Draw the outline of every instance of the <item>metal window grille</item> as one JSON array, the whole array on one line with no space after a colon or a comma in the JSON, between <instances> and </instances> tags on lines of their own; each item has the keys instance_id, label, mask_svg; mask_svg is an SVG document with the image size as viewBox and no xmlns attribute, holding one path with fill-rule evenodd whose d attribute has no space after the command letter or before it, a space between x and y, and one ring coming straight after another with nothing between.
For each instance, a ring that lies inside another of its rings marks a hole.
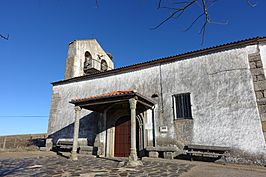
<instances>
[{"instance_id":1,"label":"metal window grille","mask_svg":"<svg viewBox=\"0 0 266 177\"><path fill-rule=\"evenodd\" d=\"M191 105L190 97L190 93L183 93L185 94L181 94L173 95L173 101L174 113L175 119L182 118L186 119L190 119L192 118Z\"/></svg>"}]
</instances>

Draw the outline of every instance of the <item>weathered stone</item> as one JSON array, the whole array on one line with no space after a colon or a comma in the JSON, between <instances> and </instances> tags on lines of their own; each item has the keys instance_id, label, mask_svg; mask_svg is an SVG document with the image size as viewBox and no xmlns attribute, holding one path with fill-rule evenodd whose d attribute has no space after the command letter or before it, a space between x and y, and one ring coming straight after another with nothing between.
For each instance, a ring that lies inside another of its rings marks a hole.
<instances>
[{"instance_id":1,"label":"weathered stone","mask_svg":"<svg viewBox=\"0 0 266 177\"><path fill-rule=\"evenodd\" d=\"M266 121L262 121L262 126L263 132L266 132Z\"/></svg>"},{"instance_id":2,"label":"weathered stone","mask_svg":"<svg viewBox=\"0 0 266 177\"><path fill-rule=\"evenodd\" d=\"M256 94L256 98L259 99L264 97L263 92L261 91L256 91L255 94Z\"/></svg>"},{"instance_id":3,"label":"weathered stone","mask_svg":"<svg viewBox=\"0 0 266 177\"><path fill-rule=\"evenodd\" d=\"M266 113L266 105L265 104L263 105L258 105L259 112L262 113Z\"/></svg>"},{"instance_id":4,"label":"weathered stone","mask_svg":"<svg viewBox=\"0 0 266 177\"><path fill-rule=\"evenodd\" d=\"M53 147L53 145L52 138L47 138L46 141L46 148L48 151L52 149Z\"/></svg>"},{"instance_id":5,"label":"weathered stone","mask_svg":"<svg viewBox=\"0 0 266 177\"><path fill-rule=\"evenodd\" d=\"M39 150L42 151L47 151L49 150L45 147L40 147Z\"/></svg>"},{"instance_id":6,"label":"weathered stone","mask_svg":"<svg viewBox=\"0 0 266 177\"><path fill-rule=\"evenodd\" d=\"M126 162L125 167L134 167L143 166L143 165L142 161L138 160L130 160Z\"/></svg>"},{"instance_id":7,"label":"weathered stone","mask_svg":"<svg viewBox=\"0 0 266 177\"><path fill-rule=\"evenodd\" d=\"M263 68L257 68L253 69L250 69L252 74L253 75L257 75L255 76L259 75L263 75L264 73Z\"/></svg>"},{"instance_id":8,"label":"weathered stone","mask_svg":"<svg viewBox=\"0 0 266 177\"><path fill-rule=\"evenodd\" d=\"M259 68L261 68L263 66L261 61L257 61L256 63L256 67Z\"/></svg>"},{"instance_id":9,"label":"weathered stone","mask_svg":"<svg viewBox=\"0 0 266 177\"><path fill-rule=\"evenodd\" d=\"M81 154L85 154L92 155L93 153L93 146L79 146L80 150L79 148L79 153Z\"/></svg>"},{"instance_id":10,"label":"weathered stone","mask_svg":"<svg viewBox=\"0 0 266 177\"><path fill-rule=\"evenodd\" d=\"M256 81L258 82L254 82L254 87L255 91L257 91L266 90L266 81Z\"/></svg>"},{"instance_id":11,"label":"weathered stone","mask_svg":"<svg viewBox=\"0 0 266 177\"><path fill-rule=\"evenodd\" d=\"M266 110L264 109L262 110L265 112L261 112L260 110L260 115L261 121L266 121Z\"/></svg>"},{"instance_id":12,"label":"weathered stone","mask_svg":"<svg viewBox=\"0 0 266 177\"><path fill-rule=\"evenodd\" d=\"M262 99L258 99L257 102L258 105L266 105L266 98L260 98Z\"/></svg>"},{"instance_id":13,"label":"weathered stone","mask_svg":"<svg viewBox=\"0 0 266 177\"><path fill-rule=\"evenodd\" d=\"M252 69L256 68L256 62L250 62L250 68Z\"/></svg>"},{"instance_id":14,"label":"weathered stone","mask_svg":"<svg viewBox=\"0 0 266 177\"><path fill-rule=\"evenodd\" d=\"M79 146L80 148L80 150L87 151L93 151L93 146Z\"/></svg>"},{"instance_id":15,"label":"weathered stone","mask_svg":"<svg viewBox=\"0 0 266 177\"><path fill-rule=\"evenodd\" d=\"M179 147L171 146L159 146L153 147L150 146L146 147L146 150L149 151L167 151L172 152L180 150L177 148Z\"/></svg>"},{"instance_id":16,"label":"weathered stone","mask_svg":"<svg viewBox=\"0 0 266 177\"><path fill-rule=\"evenodd\" d=\"M263 93L264 97L266 97L266 90L264 90Z\"/></svg>"},{"instance_id":17,"label":"weathered stone","mask_svg":"<svg viewBox=\"0 0 266 177\"><path fill-rule=\"evenodd\" d=\"M257 75L256 77L257 81L261 81L266 79L265 78L264 74L262 75Z\"/></svg>"},{"instance_id":18,"label":"weathered stone","mask_svg":"<svg viewBox=\"0 0 266 177\"><path fill-rule=\"evenodd\" d=\"M173 159L174 157L174 153L172 152L164 152L164 158L167 159Z\"/></svg>"},{"instance_id":19,"label":"weathered stone","mask_svg":"<svg viewBox=\"0 0 266 177\"><path fill-rule=\"evenodd\" d=\"M68 54L66 62L65 79L69 79L75 77L82 76L86 74L90 74L99 72L103 69L101 64L103 60L106 64L107 70L113 69L114 67L113 60L112 62L112 57L105 52L98 43L95 39L91 40L76 40L70 43L69 46L68 50ZM90 65L89 72L87 67L86 66L86 62L90 62L89 67ZM87 57L91 61L85 61Z\"/></svg>"},{"instance_id":20,"label":"weathered stone","mask_svg":"<svg viewBox=\"0 0 266 177\"><path fill-rule=\"evenodd\" d=\"M149 153L149 157L154 158L158 158L159 154L157 151L150 151Z\"/></svg>"},{"instance_id":21,"label":"weathered stone","mask_svg":"<svg viewBox=\"0 0 266 177\"><path fill-rule=\"evenodd\" d=\"M254 53L256 54L249 54L248 57L249 61L252 62L257 61L261 61L261 58L259 53Z\"/></svg>"}]
</instances>

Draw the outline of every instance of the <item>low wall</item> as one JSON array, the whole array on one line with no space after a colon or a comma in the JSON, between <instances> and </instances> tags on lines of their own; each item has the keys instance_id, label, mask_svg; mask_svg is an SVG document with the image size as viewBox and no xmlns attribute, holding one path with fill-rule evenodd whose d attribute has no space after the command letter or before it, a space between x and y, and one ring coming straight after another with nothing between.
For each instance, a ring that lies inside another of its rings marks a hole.
<instances>
[{"instance_id":1,"label":"low wall","mask_svg":"<svg viewBox=\"0 0 266 177\"><path fill-rule=\"evenodd\" d=\"M39 134L32 134L14 135L4 136L0 136L0 150L17 150L22 149L20 150L27 149L37 149L40 147L44 147L45 145L45 140L47 136L47 134L46 133L43 133Z\"/></svg>"}]
</instances>

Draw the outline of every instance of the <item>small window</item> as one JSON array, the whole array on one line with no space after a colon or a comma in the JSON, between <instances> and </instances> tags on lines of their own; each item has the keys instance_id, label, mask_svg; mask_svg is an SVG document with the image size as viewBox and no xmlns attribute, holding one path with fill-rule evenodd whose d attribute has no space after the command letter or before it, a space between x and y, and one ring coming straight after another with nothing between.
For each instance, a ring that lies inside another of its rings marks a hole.
<instances>
[{"instance_id":1,"label":"small window","mask_svg":"<svg viewBox=\"0 0 266 177\"><path fill-rule=\"evenodd\" d=\"M86 51L85 54L85 58L87 59L91 59L92 57L90 53L91 52Z\"/></svg>"},{"instance_id":2,"label":"small window","mask_svg":"<svg viewBox=\"0 0 266 177\"><path fill-rule=\"evenodd\" d=\"M84 67L83 66L84 70L85 75L86 74L88 70L92 67L92 54L91 56L90 52L86 51L85 54Z\"/></svg>"},{"instance_id":3,"label":"small window","mask_svg":"<svg viewBox=\"0 0 266 177\"><path fill-rule=\"evenodd\" d=\"M173 102L174 114L174 118L177 119L181 118L186 119L192 119L191 104L190 97L190 93L183 93L185 94L181 94L173 95Z\"/></svg>"},{"instance_id":4,"label":"small window","mask_svg":"<svg viewBox=\"0 0 266 177\"><path fill-rule=\"evenodd\" d=\"M108 67L107 63L104 59L102 60L101 61L101 71L107 71Z\"/></svg>"}]
</instances>

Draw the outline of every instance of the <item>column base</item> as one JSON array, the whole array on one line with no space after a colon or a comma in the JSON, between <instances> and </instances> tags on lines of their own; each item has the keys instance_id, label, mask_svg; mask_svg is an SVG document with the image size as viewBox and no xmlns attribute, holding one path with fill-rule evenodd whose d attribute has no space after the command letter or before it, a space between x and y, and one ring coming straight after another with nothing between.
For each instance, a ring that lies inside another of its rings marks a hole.
<instances>
[{"instance_id":1,"label":"column base","mask_svg":"<svg viewBox=\"0 0 266 177\"><path fill-rule=\"evenodd\" d=\"M137 160L135 161L130 160L126 162L125 166L128 167L134 167L141 166L144 164L139 160Z\"/></svg>"},{"instance_id":2,"label":"column base","mask_svg":"<svg viewBox=\"0 0 266 177\"><path fill-rule=\"evenodd\" d=\"M78 158L77 152L73 151L71 153L71 160L75 161L79 159Z\"/></svg>"},{"instance_id":3,"label":"column base","mask_svg":"<svg viewBox=\"0 0 266 177\"><path fill-rule=\"evenodd\" d=\"M137 161L138 159L136 151L136 149L132 148L131 147L130 152L129 161Z\"/></svg>"}]
</instances>

